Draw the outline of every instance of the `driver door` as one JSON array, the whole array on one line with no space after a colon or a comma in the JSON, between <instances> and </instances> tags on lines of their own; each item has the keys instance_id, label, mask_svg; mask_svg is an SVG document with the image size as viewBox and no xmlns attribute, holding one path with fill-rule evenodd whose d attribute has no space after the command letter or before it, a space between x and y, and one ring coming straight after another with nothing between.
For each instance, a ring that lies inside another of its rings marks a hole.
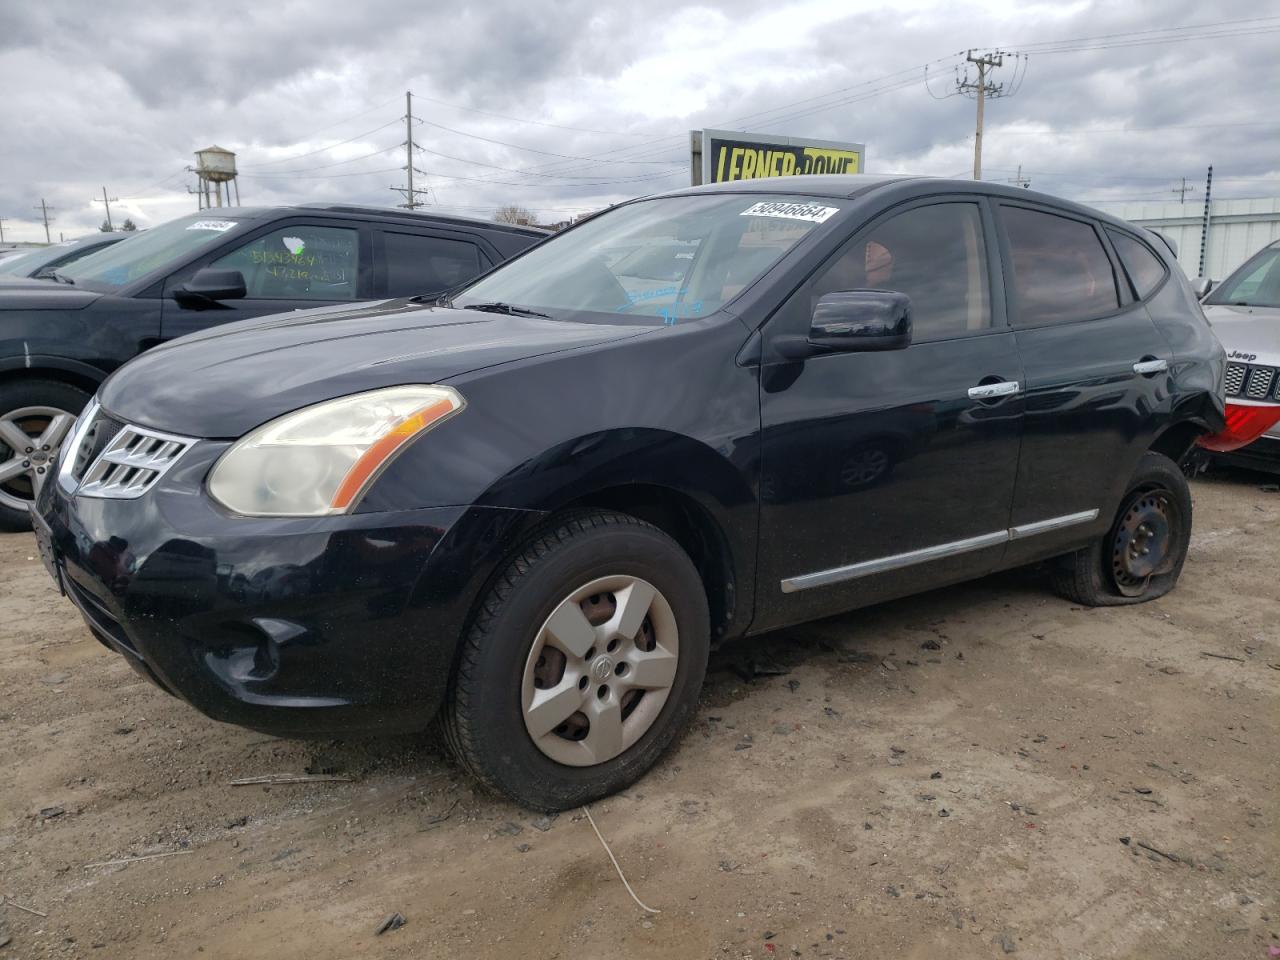
<instances>
[{"instance_id":1,"label":"driver door","mask_svg":"<svg viewBox=\"0 0 1280 960\"><path fill-rule=\"evenodd\" d=\"M230 249L220 249L165 280L164 303L161 327L162 339L167 340L218 325L252 317L354 301L372 296L368 230L358 225L338 222L279 221L243 239ZM229 299L210 306L187 306L174 299L174 290L202 268L237 269L244 276L247 294L243 299Z\"/></svg>"},{"instance_id":2,"label":"driver door","mask_svg":"<svg viewBox=\"0 0 1280 960\"><path fill-rule=\"evenodd\" d=\"M764 337L806 335L817 299L827 293L864 287L905 293L912 301L913 341L906 349L877 352L832 352L797 361L766 361L761 372L762 454L759 578L756 629L779 627L991 571L1005 555L1023 419L1022 370L1014 338L1005 323L990 212L978 198L946 198L899 207L852 238L823 265L766 324Z\"/></svg>"}]
</instances>

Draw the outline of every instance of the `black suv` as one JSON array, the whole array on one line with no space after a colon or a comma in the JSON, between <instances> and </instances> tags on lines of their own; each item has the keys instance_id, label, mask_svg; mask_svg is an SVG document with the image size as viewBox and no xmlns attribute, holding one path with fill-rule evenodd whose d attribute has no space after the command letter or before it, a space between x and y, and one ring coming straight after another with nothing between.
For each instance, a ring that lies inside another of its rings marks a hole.
<instances>
[{"instance_id":1,"label":"black suv","mask_svg":"<svg viewBox=\"0 0 1280 960\"><path fill-rule=\"evenodd\" d=\"M711 645L1045 559L1059 592L1084 605L1139 603L1167 592L1180 575L1191 531L1191 500L1180 464L1200 437L1223 430L1224 355L1168 248L1149 234L1076 204L983 182L800 175L691 189L624 204L573 227L434 305L407 301L249 321L151 350L111 377L77 427L35 509L40 554L98 638L154 682L215 718L280 734L318 735L422 728L439 715L454 752L481 779L534 808L568 808L632 783L666 750L694 712Z\"/></svg>"},{"instance_id":2,"label":"black suv","mask_svg":"<svg viewBox=\"0 0 1280 960\"><path fill-rule=\"evenodd\" d=\"M48 465L71 424L102 380L121 364L154 345L217 324L294 309L391 297L435 294L469 280L547 236L539 229L388 208L307 205L269 209L217 208L175 220L80 259L58 265L50 280L0 283L0 530L26 527L29 501L48 475Z\"/></svg>"}]
</instances>

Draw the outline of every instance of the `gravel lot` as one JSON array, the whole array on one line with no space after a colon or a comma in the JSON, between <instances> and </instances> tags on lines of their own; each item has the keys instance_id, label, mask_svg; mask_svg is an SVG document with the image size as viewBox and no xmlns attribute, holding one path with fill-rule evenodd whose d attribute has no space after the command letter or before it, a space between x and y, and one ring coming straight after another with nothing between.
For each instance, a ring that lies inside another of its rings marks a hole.
<instances>
[{"instance_id":1,"label":"gravel lot","mask_svg":"<svg viewBox=\"0 0 1280 960\"><path fill-rule=\"evenodd\" d=\"M581 812L545 820L477 791L428 738L353 743L284 741L214 723L147 685L93 639L69 604L57 596L26 535L0 535L0 892L47 917L0 907L0 957L624 957L1092 958L1263 958L1280 939L1280 799L1280 495L1259 475L1224 473L1196 482L1196 532L1181 584L1169 597L1141 607L1088 611L1053 598L1033 571L1014 572L754 640L717 656L694 727L671 757L632 790L591 809L649 914L634 905ZM231 779L312 769L350 777L350 782L231 787ZM395 911L408 923L379 937L374 930ZM89 865L162 852L178 855L108 866Z\"/></svg>"}]
</instances>

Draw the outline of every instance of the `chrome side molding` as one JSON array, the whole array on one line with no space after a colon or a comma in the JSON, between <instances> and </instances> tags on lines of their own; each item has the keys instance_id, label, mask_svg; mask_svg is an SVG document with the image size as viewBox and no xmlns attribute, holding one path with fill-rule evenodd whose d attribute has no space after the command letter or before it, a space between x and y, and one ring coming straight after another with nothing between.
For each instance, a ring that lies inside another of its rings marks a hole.
<instances>
[{"instance_id":1,"label":"chrome side molding","mask_svg":"<svg viewBox=\"0 0 1280 960\"><path fill-rule=\"evenodd\" d=\"M790 593L859 578L966 553L1092 521L1099 517L1100 509L1093 509L1008 528L1003 530L907 552L798 576L782 580L780 585L783 593Z\"/></svg>"}]
</instances>

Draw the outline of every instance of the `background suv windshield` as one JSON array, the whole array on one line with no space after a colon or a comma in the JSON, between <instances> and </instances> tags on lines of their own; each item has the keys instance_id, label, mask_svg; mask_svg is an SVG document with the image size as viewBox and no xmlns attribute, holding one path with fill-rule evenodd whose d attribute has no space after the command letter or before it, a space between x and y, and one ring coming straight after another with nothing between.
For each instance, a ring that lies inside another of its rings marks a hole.
<instances>
[{"instance_id":1,"label":"background suv windshield","mask_svg":"<svg viewBox=\"0 0 1280 960\"><path fill-rule=\"evenodd\" d=\"M116 289L152 272L165 267L195 251L212 244L240 225L239 221L220 215L206 213L174 220L88 256L59 270L58 274L92 289Z\"/></svg>"},{"instance_id":2,"label":"background suv windshield","mask_svg":"<svg viewBox=\"0 0 1280 960\"><path fill-rule=\"evenodd\" d=\"M496 301L546 312L584 312L624 317L654 318L666 323L709 315L741 292L801 239L840 210L839 200L754 194L727 194L663 198L625 205L545 243L473 285L453 300L457 306Z\"/></svg>"},{"instance_id":3,"label":"background suv windshield","mask_svg":"<svg viewBox=\"0 0 1280 960\"><path fill-rule=\"evenodd\" d=\"M1206 299L1206 303L1266 307L1280 307L1280 247L1269 247L1260 252L1230 276Z\"/></svg>"}]
</instances>

